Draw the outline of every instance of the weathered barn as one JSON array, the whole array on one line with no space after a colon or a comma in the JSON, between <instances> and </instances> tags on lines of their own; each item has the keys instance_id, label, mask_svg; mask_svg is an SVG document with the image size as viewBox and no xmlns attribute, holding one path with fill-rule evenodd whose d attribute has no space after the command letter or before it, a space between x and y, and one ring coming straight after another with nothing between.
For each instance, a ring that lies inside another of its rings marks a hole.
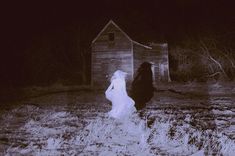
<instances>
[{"instance_id":1,"label":"weathered barn","mask_svg":"<svg viewBox=\"0 0 235 156\"><path fill-rule=\"evenodd\" d=\"M118 69L122 70L128 73L127 80L128 85L132 81L138 68L139 68L140 64L146 61L153 64L152 69L153 73L153 77L154 83L161 81L170 81L169 73L168 52L168 46L166 43L162 44L155 44L153 43L148 46L139 43L133 40L116 24L111 20L110 20L92 42L92 46L91 83L94 86L107 86L109 83L110 75Z\"/></svg>"}]
</instances>

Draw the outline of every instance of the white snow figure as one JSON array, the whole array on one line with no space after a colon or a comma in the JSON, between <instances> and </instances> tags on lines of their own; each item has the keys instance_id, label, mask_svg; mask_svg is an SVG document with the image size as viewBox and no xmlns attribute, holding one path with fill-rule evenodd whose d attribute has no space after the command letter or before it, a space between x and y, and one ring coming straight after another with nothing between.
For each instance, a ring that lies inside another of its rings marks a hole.
<instances>
[{"instance_id":1,"label":"white snow figure","mask_svg":"<svg viewBox=\"0 0 235 156\"><path fill-rule=\"evenodd\" d=\"M112 102L112 110L107 114L110 116L118 119L128 117L133 113L136 111L135 106L134 107L135 102L129 97L126 90L126 84L125 79L126 75L128 74L120 70L117 70L113 75L111 79L111 83L107 90L105 92L106 98L110 101Z\"/></svg>"}]
</instances>

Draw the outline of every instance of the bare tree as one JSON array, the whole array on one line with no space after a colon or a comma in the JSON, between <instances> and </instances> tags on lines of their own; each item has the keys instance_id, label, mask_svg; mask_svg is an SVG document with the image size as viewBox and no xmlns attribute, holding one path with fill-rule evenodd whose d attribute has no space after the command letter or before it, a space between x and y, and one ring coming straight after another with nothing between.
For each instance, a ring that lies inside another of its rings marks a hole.
<instances>
[{"instance_id":1,"label":"bare tree","mask_svg":"<svg viewBox=\"0 0 235 156\"><path fill-rule=\"evenodd\" d=\"M226 46L214 38L202 38L201 36L199 40L188 40L179 46L176 47L171 54L171 56L176 63L177 67L178 68L174 67L174 70L170 72L179 78L178 79L186 81L196 80L205 81L209 78L214 78L212 79L218 80L218 78L228 80L233 80L235 76L235 56L233 52L233 49L229 47L224 47Z\"/></svg>"},{"instance_id":2,"label":"bare tree","mask_svg":"<svg viewBox=\"0 0 235 156\"><path fill-rule=\"evenodd\" d=\"M222 63L220 63L218 59L214 58L211 54L210 50L207 45L204 41L200 40L200 45L201 45L200 47L202 51L202 55L201 56L206 58L211 61L216 65L217 65L217 66L222 74L226 77L227 77L227 75L223 67ZM219 71L216 71L217 74ZM214 42L213 45L215 45Z\"/></svg>"}]
</instances>

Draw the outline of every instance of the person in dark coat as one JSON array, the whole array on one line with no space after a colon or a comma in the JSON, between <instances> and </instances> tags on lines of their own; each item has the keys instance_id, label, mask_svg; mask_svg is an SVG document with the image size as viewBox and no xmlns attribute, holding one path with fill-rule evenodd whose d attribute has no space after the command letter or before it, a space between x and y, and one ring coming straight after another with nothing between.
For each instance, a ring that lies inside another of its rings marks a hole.
<instances>
[{"instance_id":1,"label":"person in dark coat","mask_svg":"<svg viewBox=\"0 0 235 156\"><path fill-rule=\"evenodd\" d=\"M135 102L135 106L137 110L139 110L143 109L146 105L146 103L150 101L154 94L153 80L153 76L152 72L151 67L152 64L148 62L145 62L141 64L137 72L137 74L132 83L130 92L130 96Z\"/></svg>"}]
</instances>

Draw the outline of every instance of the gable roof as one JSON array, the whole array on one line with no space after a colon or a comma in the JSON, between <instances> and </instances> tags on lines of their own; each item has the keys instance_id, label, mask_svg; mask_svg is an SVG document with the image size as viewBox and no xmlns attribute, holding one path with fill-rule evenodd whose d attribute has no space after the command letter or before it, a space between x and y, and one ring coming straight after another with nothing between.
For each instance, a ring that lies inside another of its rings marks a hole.
<instances>
[{"instance_id":1,"label":"gable roof","mask_svg":"<svg viewBox=\"0 0 235 156\"><path fill-rule=\"evenodd\" d=\"M105 26L98 34L92 41L93 44L98 38L105 30L110 24L112 24L119 30L123 33L126 38L128 38L128 40L129 40L134 44L136 44L143 47L149 49L153 49L151 47L144 45L133 40L121 29L118 25L111 20L105 25Z\"/></svg>"}]
</instances>

